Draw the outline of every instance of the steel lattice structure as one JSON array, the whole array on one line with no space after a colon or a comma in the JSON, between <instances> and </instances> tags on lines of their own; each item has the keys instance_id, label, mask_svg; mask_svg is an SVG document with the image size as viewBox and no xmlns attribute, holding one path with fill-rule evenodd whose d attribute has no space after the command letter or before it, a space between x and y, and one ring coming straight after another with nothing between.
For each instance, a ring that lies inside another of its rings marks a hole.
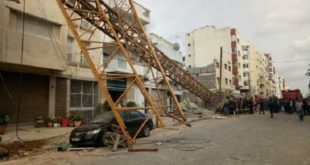
<instances>
[{"instance_id":1,"label":"steel lattice structure","mask_svg":"<svg viewBox=\"0 0 310 165\"><path fill-rule=\"evenodd\" d=\"M175 95L172 86L170 85L169 78L205 101L209 102L212 93L205 87L187 73L177 64L173 61L169 59L166 55L153 45L149 41L147 36L144 31L143 27L132 0L111 0L107 1L101 0L56 0L79 47L101 90L102 94L110 106L123 134L126 138L130 147L135 143L135 139L146 123L147 119L142 123L137 133L132 137L128 132L119 111L132 110L150 110L148 114L149 119L154 113L160 126L164 126L164 123L159 114L163 112L169 116L181 122L186 123L186 119ZM147 107L118 107L119 102L125 97L133 86L137 86L144 97L149 106ZM106 81L109 79L117 79L120 78L131 78L132 82L127 87L123 93L117 100L113 100L109 92ZM123 74L116 73L112 74L107 72L106 69L114 58L120 53L126 60L131 69L131 73ZM167 106L163 103L166 98L159 92L159 86L168 91L173 99L176 110L176 113L172 114L167 112ZM152 82L157 90L157 94L156 98L152 98L146 89L143 80L147 73L152 74ZM92 58L98 55L97 49L105 50L109 50L109 55L103 61L101 65L96 67ZM111 42L105 42L95 39L94 35L98 31L111 40ZM89 28L82 31L79 29L78 22L83 20L92 24ZM145 72L145 75L138 74L137 65L147 67L149 72Z\"/></svg>"}]
</instances>

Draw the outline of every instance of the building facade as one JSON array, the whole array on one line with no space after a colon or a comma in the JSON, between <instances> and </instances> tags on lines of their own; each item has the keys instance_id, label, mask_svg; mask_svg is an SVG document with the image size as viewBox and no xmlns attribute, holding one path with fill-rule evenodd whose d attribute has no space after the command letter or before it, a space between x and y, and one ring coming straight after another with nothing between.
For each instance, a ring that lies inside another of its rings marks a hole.
<instances>
[{"instance_id":1,"label":"building facade","mask_svg":"<svg viewBox=\"0 0 310 165\"><path fill-rule=\"evenodd\" d=\"M10 122L15 124L18 114L20 117L20 123L28 124L33 122L36 116L50 117L61 116L68 116L73 113L82 112L85 120L90 119L96 112L96 108L101 101L105 100L101 96L97 83L73 37L62 14L57 5L56 1L40 1L38 0L26 1L24 12L23 8L24 4L5 0L0 2L0 107L0 111L8 114L11 118ZM85 39L91 35L101 41L103 37L99 32L93 31L89 31L90 24L86 21L80 20L76 25L81 33L85 33ZM128 66L123 58L116 57L108 69L109 72L115 72L126 73ZM117 97L131 80L126 80L121 82L107 82L111 95ZM134 87L126 99L135 101L139 104L143 104L142 94ZM149 11L140 5L137 5L138 14L142 16L141 19L144 25L149 24ZM105 53L99 50L95 53L99 55L91 57L96 66L102 65L102 61L105 57ZM92 43L86 43L87 47L92 47ZM103 39L108 42L113 42L108 39ZM143 74L143 68L139 71Z\"/></svg>"},{"instance_id":2,"label":"building facade","mask_svg":"<svg viewBox=\"0 0 310 165\"><path fill-rule=\"evenodd\" d=\"M276 82L276 74L274 66L272 64L272 58L270 54L264 54L257 50L254 45L240 37L240 35L236 29L227 27L223 28L217 28L213 26L206 26L191 32L186 35L187 47L187 54L185 58L185 63L189 70L198 70L203 67L214 64L215 68L215 78L216 76L215 88L210 90L215 91L219 90L220 76L220 47L223 47L222 58L222 77L221 84L223 91L231 93L229 94L259 96L265 97L279 95L280 86L283 88L283 80L279 75Z\"/></svg>"},{"instance_id":3,"label":"building facade","mask_svg":"<svg viewBox=\"0 0 310 165\"><path fill-rule=\"evenodd\" d=\"M186 67L191 68L201 68L209 66L210 64L214 64L215 68L216 84L215 83L216 88L212 90L214 91L219 90L221 81L221 87L223 91L229 92L233 92L237 90L239 85L238 70L239 68L237 64L239 59L238 53L239 45L239 38L238 34L235 29L227 28L218 29L213 26L206 26L186 34L187 52L185 57L185 61ZM222 79L220 82L220 50L221 46L223 51L222 54Z\"/></svg>"}]
</instances>

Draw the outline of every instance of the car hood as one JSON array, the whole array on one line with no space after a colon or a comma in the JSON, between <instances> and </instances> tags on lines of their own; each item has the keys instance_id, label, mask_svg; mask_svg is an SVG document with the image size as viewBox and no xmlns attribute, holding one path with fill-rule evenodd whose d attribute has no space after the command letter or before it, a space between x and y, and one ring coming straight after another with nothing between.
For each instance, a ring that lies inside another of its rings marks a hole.
<instances>
[{"instance_id":1,"label":"car hood","mask_svg":"<svg viewBox=\"0 0 310 165\"><path fill-rule=\"evenodd\" d=\"M101 124L94 123L90 123L88 124L84 124L79 127L76 128L72 131L75 132L86 132L101 128L103 128Z\"/></svg>"}]
</instances>

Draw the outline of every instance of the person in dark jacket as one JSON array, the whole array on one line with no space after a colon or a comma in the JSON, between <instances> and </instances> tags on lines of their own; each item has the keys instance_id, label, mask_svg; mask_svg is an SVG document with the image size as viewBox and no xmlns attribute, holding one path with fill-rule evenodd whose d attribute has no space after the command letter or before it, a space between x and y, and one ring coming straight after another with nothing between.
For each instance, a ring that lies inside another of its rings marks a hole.
<instances>
[{"instance_id":1,"label":"person in dark jacket","mask_svg":"<svg viewBox=\"0 0 310 165\"><path fill-rule=\"evenodd\" d=\"M302 101L302 108L304 112L304 116L306 116L307 115L307 100L306 99L303 99L303 101ZM309 115L309 114L308 115Z\"/></svg>"},{"instance_id":2,"label":"person in dark jacket","mask_svg":"<svg viewBox=\"0 0 310 165\"><path fill-rule=\"evenodd\" d=\"M226 117L229 113L229 107L228 100L225 100L225 102L223 106L223 113Z\"/></svg>"},{"instance_id":3,"label":"person in dark jacket","mask_svg":"<svg viewBox=\"0 0 310 165\"><path fill-rule=\"evenodd\" d=\"M253 105L254 107L253 102L253 98L251 97L248 101L248 106L250 114L253 114L254 112Z\"/></svg>"},{"instance_id":4,"label":"person in dark jacket","mask_svg":"<svg viewBox=\"0 0 310 165\"><path fill-rule=\"evenodd\" d=\"M270 117L273 118L273 113L275 109L275 105L274 100L273 98L270 98L268 104L268 108L270 112Z\"/></svg>"},{"instance_id":5,"label":"person in dark jacket","mask_svg":"<svg viewBox=\"0 0 310 165\"><path fill-rule=\"evenodd\" d=\"M259 114L263 113L264 114L265 114L264 107L264 99L262 98L260 98L259 103L259 110L260 108Z\"/></svg>"},{"instance_id":6,"label":"person in dark jacket","mask_svg":"<svg viewBox=\"0 0 310 165\"><path fill-rule=\"evenodd\" d=\"M237 106L235 100L231 99L230 99L228 104L229 110L229 114L236 114L236 108Z\"/></svg>"}]
</instances>

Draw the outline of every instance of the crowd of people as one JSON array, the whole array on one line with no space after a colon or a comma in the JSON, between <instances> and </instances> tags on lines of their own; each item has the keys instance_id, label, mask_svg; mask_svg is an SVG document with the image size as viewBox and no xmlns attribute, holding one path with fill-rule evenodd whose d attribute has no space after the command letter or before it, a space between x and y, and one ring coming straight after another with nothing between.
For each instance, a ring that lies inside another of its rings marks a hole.
<instances>
[{"instance_id":1,"label":"crowd of people","mask_svg":"<svg viewBox=\"0 0 310 165\"><path fill-rule=\"evenodd\" d=\"M310 117L310 99L290 100L286 99L280 99L276 97L263 98L261 97L246 97L237 99L232 97L226 99L223 106L219 111L225 115L232 115L239 114L245 112L252 114L253 114L255 110L259 110L259 114L265 114L265 110L270 112L270 117L273 118L273 114L282 111L284 111L289 114L297 113L299 116L299 121L303 121L305 115L309 115Z\"/></svg>"}]
</instances>

